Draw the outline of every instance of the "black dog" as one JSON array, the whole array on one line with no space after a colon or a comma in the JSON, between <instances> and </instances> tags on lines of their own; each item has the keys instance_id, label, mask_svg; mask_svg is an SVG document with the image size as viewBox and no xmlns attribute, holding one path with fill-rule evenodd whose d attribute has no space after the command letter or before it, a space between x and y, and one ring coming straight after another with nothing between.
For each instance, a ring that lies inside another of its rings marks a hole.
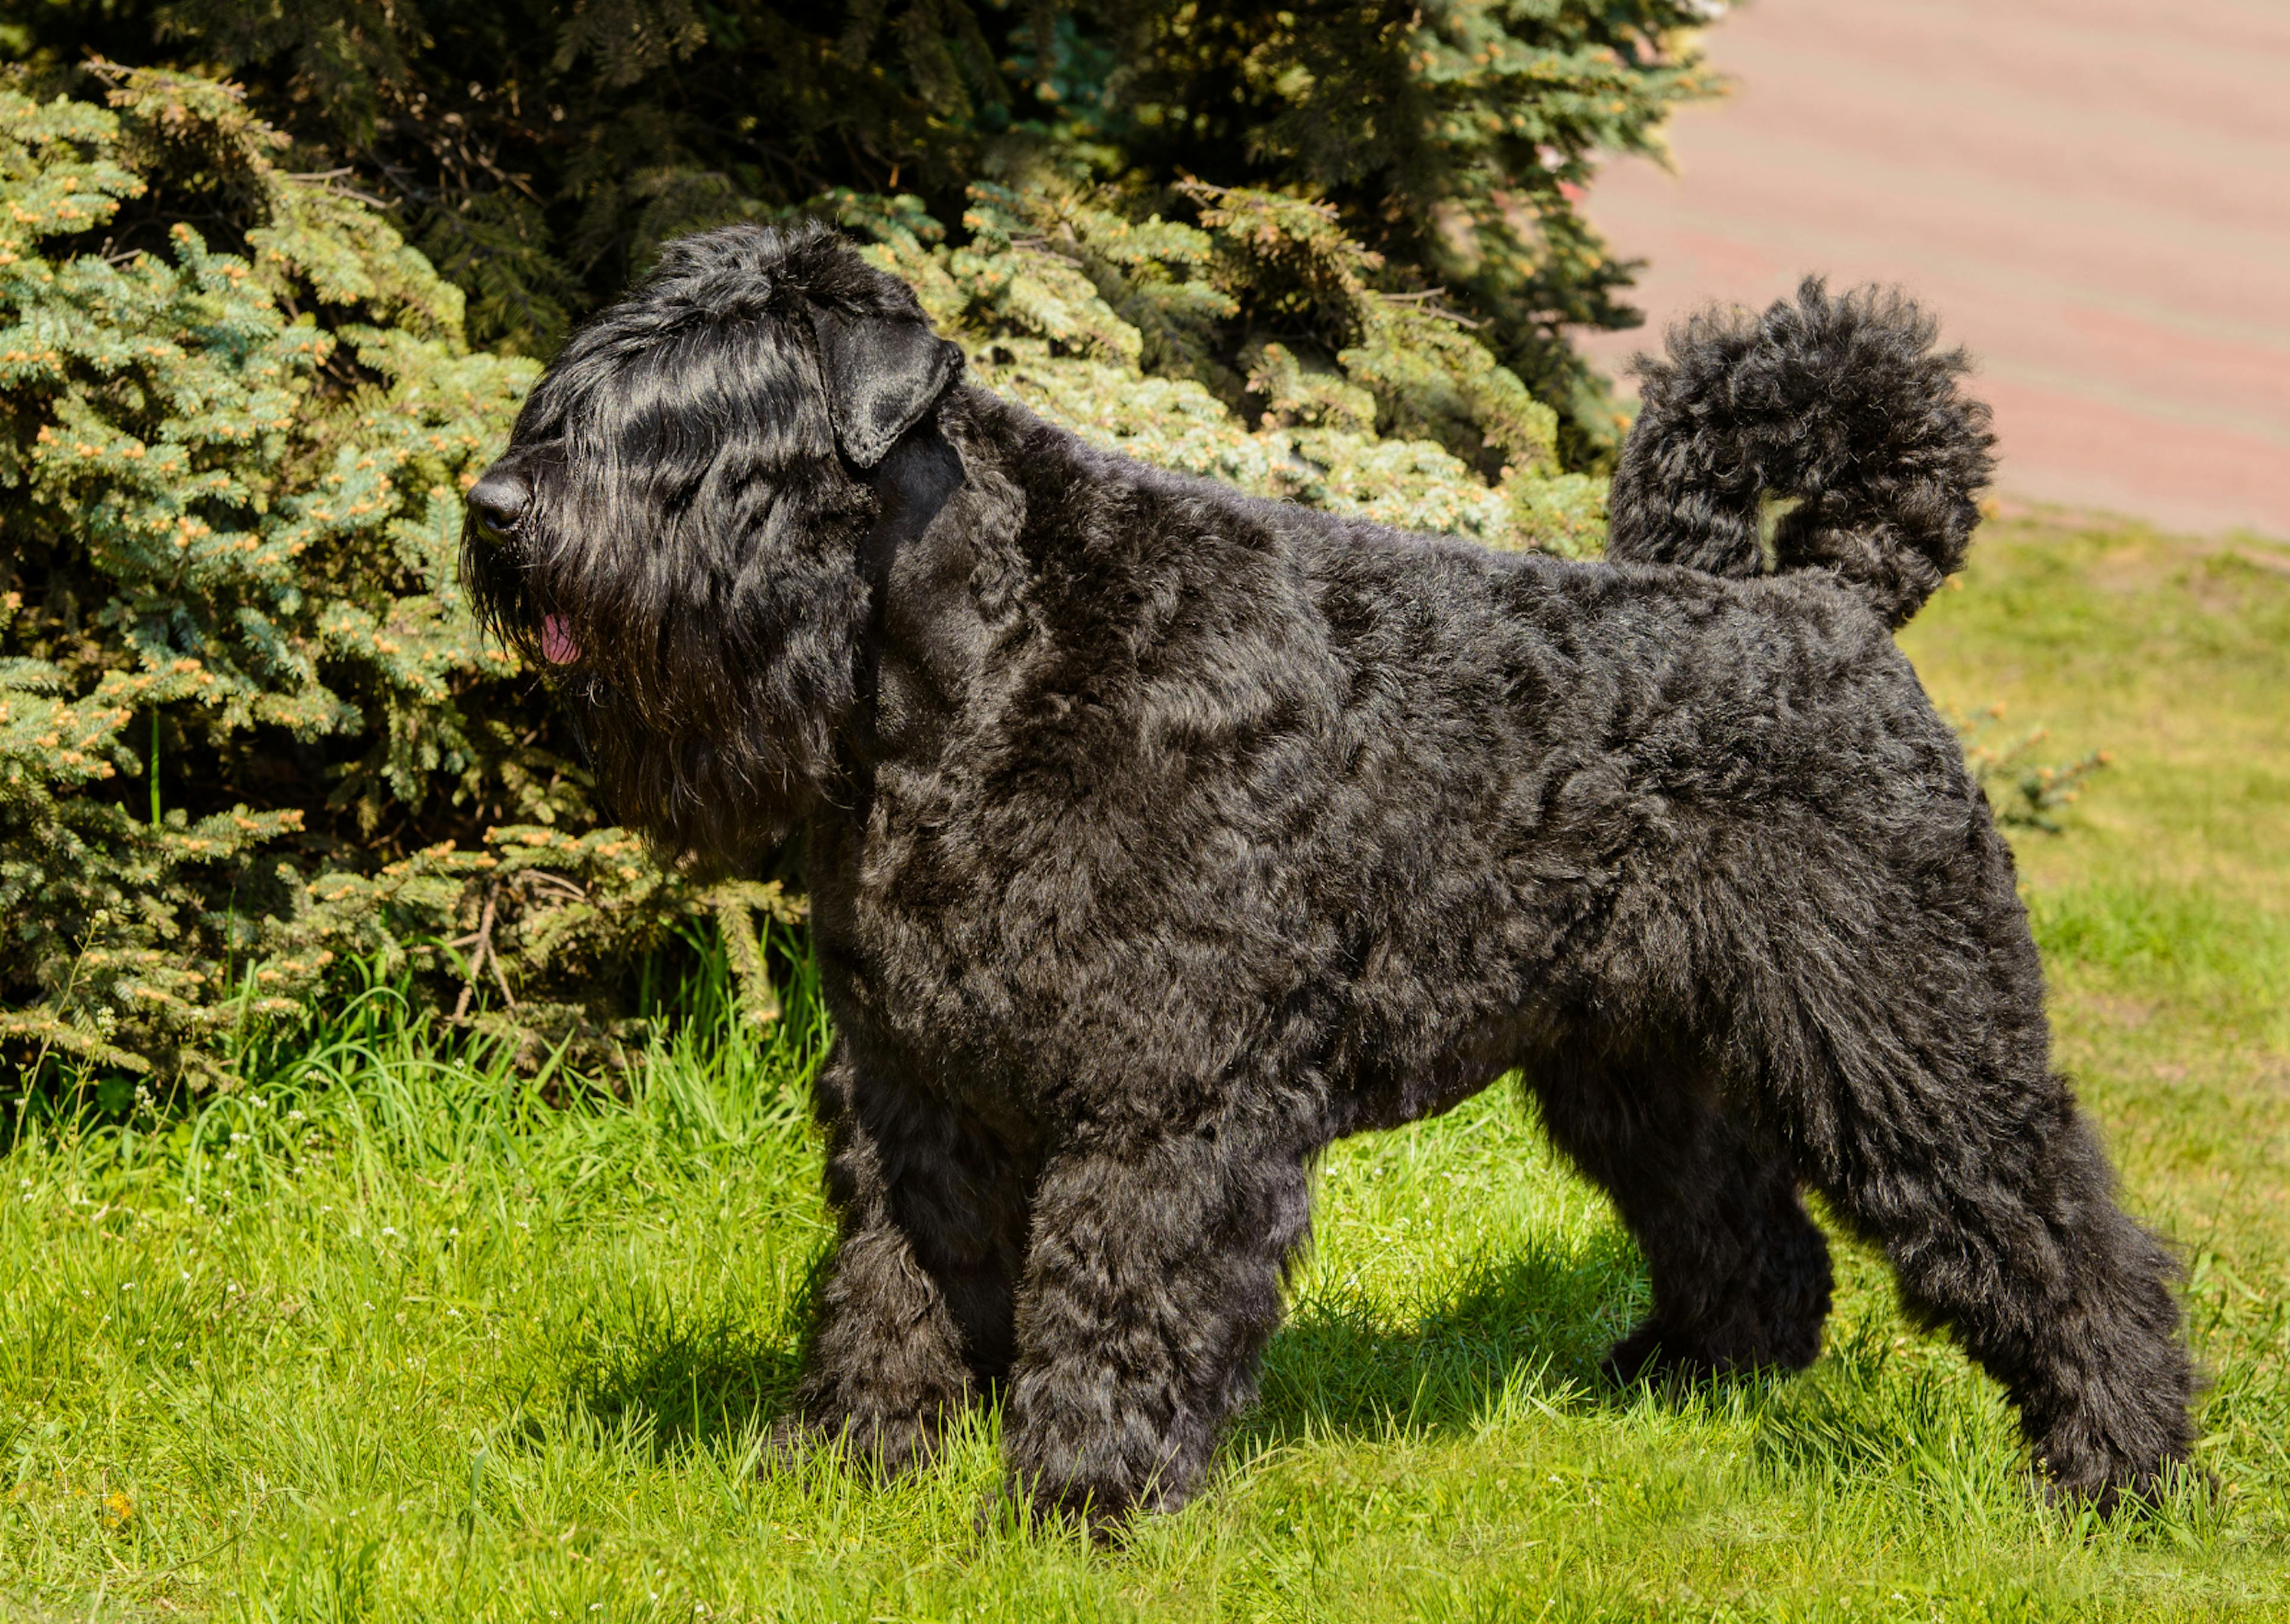
<instances>
[{"instance_id":1,"label":"black dog","mask_svg":"<svg viewBox=\"0 0 2290 1624\"><path fill-rule=\"evenodd\" d=\"M1700 320L1654 368L1614 488L1608 563L1497 553L1245 496L1102 453L976 387L906 290L830 236L739 228L675 244L655 276L572 339L525 404L508 452L472 492L467 576L493 624L556 667L623 814L685 860L736 868L801 828L837 1044L820 1092L841 1233L801 1394L803 1424L900 1467L925 1454L949 1412L998 1386L1013 1492L1101 1521L1191 1495L1280 1316L1284 1271L1307 1239L1310 1163L1333 1138L1437 1113L1517 1068L1563 1151L1609 1192L1652 1266L1653 1314L1611 1356L1619 1373L1803 1366L1814 1357L1831 1288L1825 1242L1798 1202L1801 1181L1886 1248L1910 1308L1954 1334L2007 1389L2059 1492L2112 1504L2187 1455L2190 1379L2166 1252L2113 1204L2111 1171L2049 1059L2039 964L1990 811L1890 634L1960 562L1990 464L1987 419L1912 306L1807 288L1755 321ZM1762 543L1761 498L1799 500Z\"/></svg>"}]
</instances>

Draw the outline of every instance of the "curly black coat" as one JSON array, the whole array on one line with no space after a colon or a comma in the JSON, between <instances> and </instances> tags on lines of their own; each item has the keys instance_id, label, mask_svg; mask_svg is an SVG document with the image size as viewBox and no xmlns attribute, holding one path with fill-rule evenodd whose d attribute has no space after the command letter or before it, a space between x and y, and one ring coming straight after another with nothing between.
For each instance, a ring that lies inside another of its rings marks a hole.
<instances>
[{"instance_id":1,"label":"curly black coat","mask_svg":"<svg viewBox=\"0 0 2290 1624\"><path fill-rule=\"evenodd\" d=\"M1109 455L973 386L904 287L829 235L733 228L673 244L657 274L573 338L526 403L508 452L473 492L467 577L498 628L555 667L626 816L686 861L734 868L805 830L819 949L838 1036L819 1092L840 1234L801 1391L801 1421L901 1466L925 1454L951 1412L999 1388L1013 1492L1101 1520L1192 1494L1280 1316L1284 1273L1308 1237L1311 1161L1334 1138L1437 1113L1517 1068L1562 1150L1610 1194L1652 1268L1653 1313L1611 1356L1618 1373L1805 1366L1817 1353L1831 1276L1801 1184L1886 1249L1906 1300L2003 1382L2059 1492L2112 1503L2187 1455L2190 1376L2166 1252L2115 1206L2110 1166L2049 1058L2039 963L1990 810L1890 634L1961 560L1990 464L1987 419L1912 306L1807 286L1758 318L1705 316L1677 332L1623 456L1605 564L1502 553L1263 500ZM1760 507L1777 495L1798 503L1761 543Z\"/></svg>"}]
</instances>

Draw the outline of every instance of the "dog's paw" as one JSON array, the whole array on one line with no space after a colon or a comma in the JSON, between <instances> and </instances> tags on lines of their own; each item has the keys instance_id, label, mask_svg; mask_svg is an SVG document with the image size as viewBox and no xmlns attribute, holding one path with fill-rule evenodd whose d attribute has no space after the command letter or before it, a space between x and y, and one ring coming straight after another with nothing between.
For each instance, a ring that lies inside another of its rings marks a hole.
<instances>
[{"instance_id":1,"label":"dog's paw","mask_svg":"<svg viewBox=\"0 0 2290 1624\"><path fill-rule=\"evenodd\" d=\"M943 1428L938 1416L849 1416L825 1418L798 1414L782 1418L773 1428L763 1449L760 1469L766 1474L790 1469L821 1455L830 1454L878 1479L890 1480L926 1466L936 1458Z\"/></svg>"},{"instance_id":2,"label":"dog's paw","mask_svg":"<svg viewBox=\"0 0 2290 1624\"><path fill-rule=\"evenodd\" d=\"M1610 1383L1621 1388L1637 1385L1656 1386L1673 1379L1693 1381L1703 1380L1717 1373L1717 1367L1691 1342L1651 1319L1614 1344L1599 1363L1601 1373Z\"/></svg>"},{"instance_id":3,"label":"dog's paw","mask_svg":"<svg viewBox=\"0 0 2290 1624\"><path fill-rule=\"evenodd\" d=\"M978 1534L1078 1534L1094 1548L1104 1548L1124 1544L1138 1513L1157 1508L1141 1503L1120 1503L1080 1491L1029 1492L1008 1482L981 1503L973 1523Z\"/></svg>"},{"instance_id":4,"label":"dog's paw","mask_svg":"<svg viewBox=\"0 0 2290 1624\"><path fill-rule=\"evenodd\" d=\"M1670 1380L1697 1385L1725 1377L1762 1374L1786 1375L1806 1368L1819 1354L1818 1327L1809 1335L1774 1331L1743 1332L1738 1327L1720 1338L1686 1332L1650 1319L1612 1348L1601 1362L1601 1372L1615 1386L1655 1385Z\"/></svg>"},{"instance_id":5,"label":"dog's paw","mask_svg":"<svg viewBox=\"0 0 2290 1624\"><path fill-rule=\"evenodd\" d=\"M794 1471L833 1447L834 1437L819 1426L800 1414L789 1414L776 1420L764 1439L757 1468L760 1476L769 1476Z\"/></svg>"},{"instance_id":6,"label":"dog's paw","mask_svg":"<svg viewBox=\"0 0 2290 1624\"><path fill-rule=\"evenodd\" d=\"M2164 1512L2174 1502L2215 1502L2222 1490L2216 1475L2180 1456L2166 1459L2159 1464L2138 1463L2091 1455L2078 1459L2069 1471L2050 1461L2043 1490L2051 1506L2069 1515L2088 1511L2102 1521L2126 1516L2135 1518Z\"/></svg>"}]
</instances>

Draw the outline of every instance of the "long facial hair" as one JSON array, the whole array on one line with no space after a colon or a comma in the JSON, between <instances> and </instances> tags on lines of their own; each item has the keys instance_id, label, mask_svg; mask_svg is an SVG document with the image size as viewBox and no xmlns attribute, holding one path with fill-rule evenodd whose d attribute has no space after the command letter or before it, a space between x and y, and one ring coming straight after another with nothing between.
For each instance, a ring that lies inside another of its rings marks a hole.
<instances>
[{"instance_id":1,"label":"long facial hair","mask_svg":"<svg viewBox=\"0 0 2290 1624\"><path fill-rule=\"evenodd\" d=\"M653 282L575 335L526 402L505 460L531 484L531 498L508 537L468 535L464 573L484 620L533 662L552 669L581 728L613 816L645 832L663 857L704 872L745 870L770 851L837 779L837 732L856 700L858 647L869 607L858 554L877 508L874 492L845 467L812 346L809 306L780 276L725 262L722 242L709 259L671 252ZM776 270L785 264L783 241L753 232L753 254Z\"/></svg>"}]
</instances>

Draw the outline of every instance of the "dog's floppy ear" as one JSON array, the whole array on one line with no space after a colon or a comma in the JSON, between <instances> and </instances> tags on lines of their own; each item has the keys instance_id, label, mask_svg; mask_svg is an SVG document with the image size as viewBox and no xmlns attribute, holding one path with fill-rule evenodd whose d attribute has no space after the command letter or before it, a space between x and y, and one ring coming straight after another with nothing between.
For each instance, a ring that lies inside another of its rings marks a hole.
<instances>
[{"instance_id":1,"label":"dog's floppy ear","mask_svg":"<svg viewBox=\"0 0 2290 1624\"><path fill-rule=\"evenodd\" d=\"M885 316L853 316L814 307L813 319L837 442L846 458L861 468L871 468L939 398L958 372L964 357L958 346L938 337L923 320Z\"/></svg>"}]
</instances>

